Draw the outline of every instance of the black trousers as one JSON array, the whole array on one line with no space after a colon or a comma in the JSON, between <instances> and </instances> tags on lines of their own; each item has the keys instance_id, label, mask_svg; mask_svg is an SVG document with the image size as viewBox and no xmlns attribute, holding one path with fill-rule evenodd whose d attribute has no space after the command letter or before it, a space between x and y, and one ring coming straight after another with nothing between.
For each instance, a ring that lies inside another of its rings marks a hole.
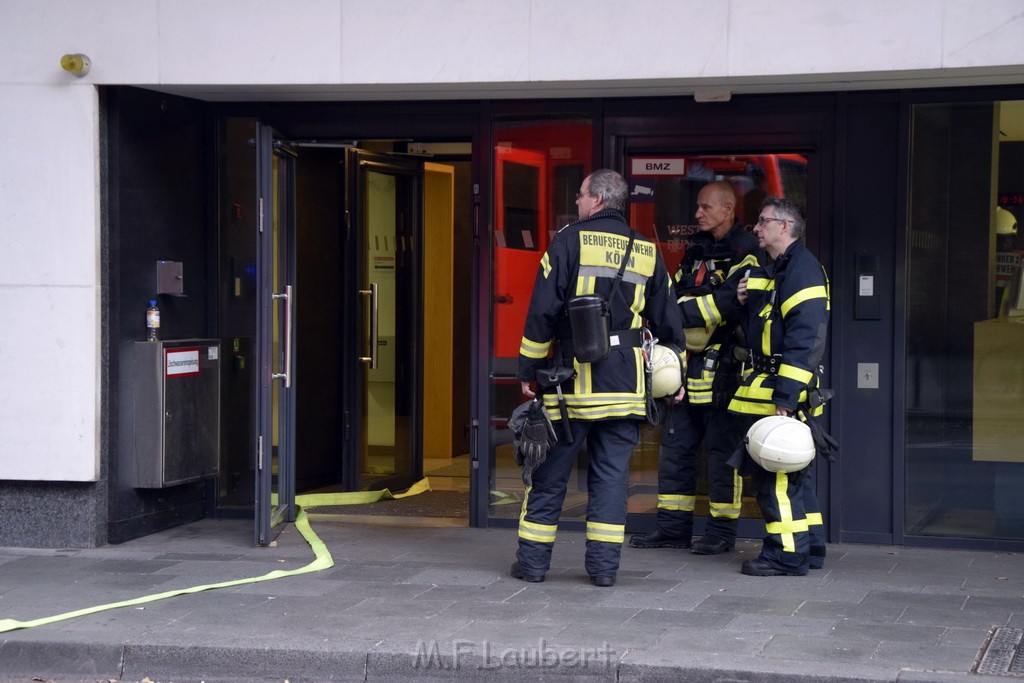
<instances>
[{"instance_id":1,"label":"black trousers","mask_svg":"<svg viewBox=\"0 0 1024 683\"><path fill-rule=\"evenodd\" d=\"M723 408L690 404L686 400L670 407L663 426L659 452L658 501L656 528L668 535L688 539L692 536L694 504L697 491L697 459L702 441L706 451L710 516L704 537L723 540L731 545L735 542L737 525L741 507L742 481L736 470L726 462L739 445L745 432L741 420Z\"/></svg>"},{"instance_id":2,"label":"black trousers","mask_svg":"<svg viewBox=\"0 0 1024 683\"><path fill-rule=\"evenodd\" d=\"M597 421L571 421L574 440L571 444L561 437L561 427L556 425L560 439L534 474L532 487L527 490L520 519L517 558L525 573L543 575L549 568L559 519L567 489L567 484L574 462L585 441L589 456L585 567L590 577L614 574L618 570L622 544L624 540L627 505L629 462L634 446L639 442L640 424L638 420L617 419Z\"/></svg>"},{"instance_id":3,"label":"black trousers","mask_svg":"<svg viewBox=\"0 0 1024 683\"><path fill-rule=\"evenodd\" d=\"M755 490L755 495L766 525L766 533L759 556L760 560L773 567L795 573L806 573L811 566L819 567L823 565L826 551L823 522L813 482L813 464L798 472L790 473L775 473L763 469L746 456L745 466L749 471ZM743 434L762 416L753 415L736 415L743 426Z\"/></svg>"}]
</instances>

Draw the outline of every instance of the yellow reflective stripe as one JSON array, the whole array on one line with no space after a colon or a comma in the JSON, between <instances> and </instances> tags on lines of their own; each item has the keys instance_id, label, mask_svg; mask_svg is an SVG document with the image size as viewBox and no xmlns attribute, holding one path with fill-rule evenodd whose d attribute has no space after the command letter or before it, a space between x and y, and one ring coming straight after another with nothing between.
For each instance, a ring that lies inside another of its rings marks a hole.
<instances>
[{"instance_id":1,"label":"yellow reflective stripe","mask_svg":"<svg viewBox=\"0 0 1024 683\"><path fill-rule=\"evenodd\" d=\"M765 381L771 377L768 375L759 375L748 385L743 385L737 389L736 395L742 398L748 398L756 400L771 400L773 393L773 388L764 386Z\"/></svg>"},{"instance_id":2,"label":"yellow reflective stripe","mask_svg":"<svg viewBox=\"0 0 1024 683\"><path fill-rule=\"evenodd\" d=\"M741 511L741 507L732 502L728 503L722 503L710 502L710 510L711 516L716 518L735 519L739 517Z\"/></svg>"},{"instance_id":3,"label":"yellow reflective stripe","mask_svg":"<svg viewBox=\"0 0 1024 683\"><path fill-rule=\"evenodd\" d=\"M658 503L657 508L666 510L679 511L693 511L695 507L695 496L691 495L669 494L658 494Z\"/></svg>"},{"instance_id":4,"label":"yellow reflective stripe","mask_svg":"<svg viewBox=\"0 0 1024 683\"><path fill-rule=\"evenodd\" d=\"M708 380L693 378L687 378L687 388L696 391L708 391L712 389L713 384L713 380Z\"/></svg>"},{"instance_id":5,"label":"yellow reflective stripe","mask_svg":"<svg viewBox=\"0 0 1024 683\"><path fill-rule=\"evenodd\" d=\"M757 267L758 265L756 257L752 254L748 254L739 262L733 265L728 271L727 278L732 276L739 271ZM750 280L748 280L748 287L750 287Z\"/></svg>"},{"instance_id":6,"label":"yellow reflective stripe","mask_svg":"<svg viewBox=\"0 0 1024 683\"><path fill-rule=\"evenodd\" d=\"M525 489L519 520L519 529L518 533L519 537L528 540L545 543L553 543L555 539L555 535L556 525L543 525L527 521L525 517L527 513L528 502L532 491L532 486Z\"/></svg>"},{"instance_id":7,"label":"yellow reflective stripe","mask_svg":"<svg viewBox=\"0 0 1024 683\"><path fill-rule=\"evenodd\" d=\"M767 356L772 356L771 347L771 341L772 319L768 316L765 320L762 332L761 347L762 345L762 355Z\"/></svg>"},{"instance_id":8,"label":"yellow reflective stripe","mask_svg":"<svg viewBox=\"0 0 1024 683\"><path fill-rule=\"evenodd\" d=\"M774 404L759 403L741 400L737 398L733 398L729 405L729 410L743 414L756 415L775 415L775 408Z\"/></svg>"},{"instance_id":9,"label":"yellow reflective stripe","mask_svg":"<svg viewBox=\"0 0 1024 683\"><path fill-rule=\"evenodd\" d=\"M549 340L546 342L537 342L524 337L522 339L519 353L529 358L541 359L547 357L552 342Z\"/></svg>"},{"instance_id":10,"label":"yellow reflective stripe","mask_svg":"<svg viewBox=\"0 0 1024 683\"><path fill-rule=\"evenodd\" d=\"M823 518L821 512L815 513L808 513L806 518L808 526L823 526Z\"/></svg>"},{"instance_id":11,"label":"yellow reflective stripe","mask_svg":"<svg viewBox=\"0 0 1024 683\"><path fill-rule=\"evenodd\" d=\"M790 539L792 538L791 533L807 531L809 527L806 519L794 521L766 523L766 531L770 534L789 535ZM784 549L791 552L793 551L793 547L784 543Z\"/></svg>"},{"instance_id":12,"label":"yellow reflective stripe","mask_svg":"<svg viewBox=\"0 0 1024 683\"><path fill-rule=\"evenodd\" d=\"M749 290L768 290L773 282L773 280L766 278L750 277L747 285Z\"/></svg>"},{"instance_id":13,"label":"yellow reflective stripe","mask_svg":"<svg viewBox=\"0 0 1024 683\"><path fill-rule=\"evenodd\" d=\"M828 299L827 291L825 287L820 285L803 289L793 295L783 303L780 309L783 317L787 316L789 311L794 307L811 299Z\"/></svg>"},{"instance_id":14,"label":"yellow reflective stripe","mask_svg":"<svg viewBox=\"0 0 1024 683\"><path fill-rule=\"evenodd\" d=\"M628 404L612 405L589 408L577 408L569 407L568 412L570 419L593 420L617 418L624 418L637 416L642 417L646 415L646 409L644 401Z\"/></svg>"},{"instance_id":15,"label":"yellow reflective stripe","mask_svg":"<svg viewBox=\"0 0 1024 683\"><path fill-rule=\"evenodd\" d=\"M521 518L519 529L519 537L527 540L544 543L555 543L557 525L543 525L530 522Z\"/></svg>"},{"instance_id":16,"label":"yellow reflective stripe","mask_svg":"<svg viewBox=\"0 0 1024 683\"><path fill-rule=\"evenodd\" d=\"M623 543L625 534L625 525L610 524L587 521L586 536L587 540L591 540L612 543Z\"/></svg>"},{"instance_id":17,"label":"yellow reflective stripe","mask_svg":"<svg viewBox=\"0 0 1024 683\"><path fill-rule=\"evenodd\" d=\"M698 307L707 326L713 326L718 324L722 321L722 317L712 295L706 295L698 298L697 301Z\"/></svg>"},{"instance_id":18,"label":"yellow reflective stripe","mask_svg":"<svg viewBox=\"0 0 1024 683\"><path fill-rule=\"evenodd\" d=\"M783 472L776 472L775 495L778 504L780 521L775 523L766 523L766 531L770 534L778 534L782 543L783 550L787 552L795 552L795 541L793 533L800 530L791 528L794 523L792 511L792 504L787 494L789 479L788 474ZM800 520L804 525L806 531L806 520Z\"/></svg>"},{"instance_id":19,"label":"yellow reflective stripe","mask_svg":"<svg viewBox=\"0 0 1024 683\"><path fill-rule=\"evenodd\" d=\"M645 396L640 392L635 393L602 393L583 395L585 394L566 394L565 399L568 406L585 408L589 406L597 406L619 402L624 402L644 400ZM553 408L558 406L558 398L556 393L544 393L544 406Z\"/></svg>"},{"instance_id":20,"label":"yellow reflective stripe","mask_svg":"<svg viewBox=\"0 0 1024 683\"><path fill-rule=\"evenodd\" d=\"M798 367L783 363L780 365L778 375L787 378L794 380L804 385L809 385L813 378L813 373Z\"/></svg>"},{"instance_id":21,"label":"yellow reflective stripe","mask_svg":"<svg viewBox=\"0 0 1024 683\"><path fill-rule=\"evenodd\" d=\"M579 395L585 395L589 393L592 380L592 365L589 363L580 363L574 359L573 362L576 373L576 377L574 381L574 389L573 393ZM557 405L557 393L553 397Z\"/></svg>"},{"instance_id":22,"label":"yellow reflective stripe","mask_svg":"<svg viewBox=\"0 0 1024 683\"><path fill-rule=\"evenodd\" d=\"M630 325L630 329L639 329L644 324L639 312L643 311L645 306L645 292L643 287L635 286L633 300L630 306L633 316Z\"/></svg>"},{"instance_id":23,"label":"yellow reflective stripe","mask_svg":"<svg viewBox=\"0 0 1024 683\"><path fill-rule=\"evenodd\" d=\"M596 282L596 278L593 276L579 275L577 279L576 288L576 293L578 296L592 294L595 292Z\"/></svg>"},{"instance_id":24,"label":"yellow reflective stripe","mask_svg":"<svg viewBox=\"0 0 1024 683\"><path fill-rule=\"evenodd\" d=\"M549 255L546 251L541 259L540 264L543 273L543 277L546 279L550 275L552 268Z\"/></svg>"}]
</instances>

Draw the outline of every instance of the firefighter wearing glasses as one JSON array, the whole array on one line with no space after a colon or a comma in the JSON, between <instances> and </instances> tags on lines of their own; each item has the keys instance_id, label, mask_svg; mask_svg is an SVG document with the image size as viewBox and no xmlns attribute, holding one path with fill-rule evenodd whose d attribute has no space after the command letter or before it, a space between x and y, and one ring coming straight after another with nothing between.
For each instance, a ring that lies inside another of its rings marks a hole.
<instances>
[{"instance_id":1,"label":"firefighter wearing glasses","mask_svg":"<svg viewBox=\"0 0 1024 683\"><path fill-rule=\"evenodd\" d=\"M543 581L549 565L571 468L585 442L589 455L585 566L593 584L604 587L614 585L624 539L629 459L640 434L640 422L646 418L645 364L642 348L644 323L661 342L683 347L682 325L669 276L654 244L634 233L623 216L629 186L619 173L604 168L584 178L577 199L579 220L559 230L541 260L525 324L517 374L527 398L536 395L530 384L553 363L575 369L574 376L545 392L542 400L559 438L532 476L532 486L527 489L520 519L517 558L510 571L511 576L530 582ZM592 362L579 362L581 339L574 338L566 314L571 299L598 295L606 301L609 349L606 358ZM560 397L568 419L564 421L559 407ZM681 387L674 400L681 399L686 387Z\"/></svg>"},{"instance_id":2,"label":"firefighter wearing glasses","mask_svg":"<svg viewBox=\"0 0 1024 683\"><path fill-rule=\"evenodd\" d=\"M688 347L686 399L670 408L663 424L659 454L658 501L654 531L630 538L632 548L689 548L696 554L708 555L728 552L734 547L742 497L742 479L728 462L743 436L727 406L739 382L741 360L735 352L744 345L737 334L741 310L735 297L738 284L746 270L757 266L762 255L756 239L735 219L736 195L730 183L721 180L707 184L698 193L696 215L700 229L690 240L674 281ZM697 456L703 441L706 452L710 517L702 539L691 543L697 485Z\"/></svg>"},{"instance_id":3,"label":"firefighter wearing glasses","mask_svg":"<svg viewBox=\"0 0 1024 683\"><path fill-rule=\"evenodd\" d=\"M738 297L747 307L747 333L752 371L744 380L729 405L729 410L744 418L743 431L762 417L773 415L814 416L823 409L808 398L817 392L816 372L823 357L830 307L829 281L823 267L803 244L805 225L800 209L792 201L769 196L764 201L754 233L772 261L764 268L756 268L738 286ZM744 464L750 471L767 530L759 556L742 564L741 573L757 576L805 575L809 569L823 566L825 551L822 519L808 470L790 473L766 471L748 458Z\"/></svg>"}]
</instances>

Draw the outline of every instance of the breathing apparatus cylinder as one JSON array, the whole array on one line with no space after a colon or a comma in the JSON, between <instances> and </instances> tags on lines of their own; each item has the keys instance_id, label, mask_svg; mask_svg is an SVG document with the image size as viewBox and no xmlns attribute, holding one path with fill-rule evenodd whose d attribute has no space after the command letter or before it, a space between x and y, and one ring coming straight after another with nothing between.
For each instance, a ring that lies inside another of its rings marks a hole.
<instances>
[{"instance_id":1,"label":"breathing apparatus cylinder","mask_svg":"<svg viewBox=\"0 0 1024 683\"><path fill-rule=\"evenodd\" d=\"M572 343L574 355L578 362L589 363L605 360L610 353L610 312L607 304L602 296L595 294L575 297L568 301L567 308L572 334Z\"/></svg>"}]
</instances>

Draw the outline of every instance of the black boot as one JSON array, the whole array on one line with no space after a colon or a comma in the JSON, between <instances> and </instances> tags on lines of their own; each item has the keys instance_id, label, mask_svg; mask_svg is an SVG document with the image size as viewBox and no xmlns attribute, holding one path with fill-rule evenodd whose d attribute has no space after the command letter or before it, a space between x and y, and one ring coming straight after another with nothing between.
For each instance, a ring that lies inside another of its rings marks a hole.
<instances>
[{"instance_id":1,"label":"black boot","mask_svg":"<svg viewBox=\"0 0 1024 683\"><path fill-rule=\"evenodd\" d=\"M639 548L655 548L664 547L686 549L691 547L691 542L690 538L669 535L657 529L645 535L635 535L630 538L629 543L630 547Z\"/></svg>"}]
</instances>

